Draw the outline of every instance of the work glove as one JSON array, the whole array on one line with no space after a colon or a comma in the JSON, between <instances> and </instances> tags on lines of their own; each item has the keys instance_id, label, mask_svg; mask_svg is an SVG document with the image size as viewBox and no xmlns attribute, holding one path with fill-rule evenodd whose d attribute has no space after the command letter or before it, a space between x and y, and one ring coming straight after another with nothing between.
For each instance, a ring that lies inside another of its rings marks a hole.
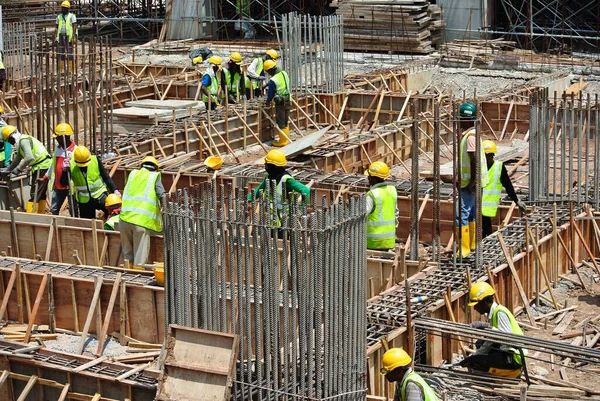
<instances>
[{"instance_id":1,"label":"work glove","mask_svg":"<svg viewBox=\"0 0 600 401\"><path fill-rule=\"evenodd\" d=\"M264 81L266 81L267 78L264 76L259 76L258 79Z\"/></svg>"},{"instance_id":2,"label":"work glove","mask_svg":"<svg viewBox=\"0 0 600 401\"><path fill-rule=\"evenodd\" d=\"M117 195L121 198L122 198L122 196L119 190L115 190L113 193Z\"/></svg>"},{"instance_id":3,"label":"work glove","mask_svg":"<svg viewBox=\"0 0 600 401\"><path fill-rule=\"evenodd\" d=\"M525 212L528 210L527 206L521 201L520 200L516 203L520 211Z\"/></svg>"},{"instance_id":4,"label":"work glove","mask_svg":"<svg viewBox=\"0 0 600 401\"><path fill-rule=\"evenodd\" d=\"M471 327L475 328L476 329L485 329L490 327L490 325L488 322L484 321L475 321L471 323Z\"/></svg>"}]
</instances>

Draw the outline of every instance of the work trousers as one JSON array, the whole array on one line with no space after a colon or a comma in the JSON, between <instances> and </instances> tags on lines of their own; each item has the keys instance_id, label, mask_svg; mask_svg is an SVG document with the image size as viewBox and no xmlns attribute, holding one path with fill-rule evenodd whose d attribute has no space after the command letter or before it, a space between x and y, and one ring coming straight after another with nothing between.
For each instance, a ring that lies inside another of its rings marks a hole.
<instances>
[{"instance_id":1,"label":"work trousers","mask_svg":"<svg viewBox=\"0 0 600 401\"><path fill-rule=\"evenodd\" d=\"M150 245L150 237L151 231L143 227L120 220L119 227L121 238L121 242L124 259L128 260L136 266L141 266L147 263Z\"/></svg>"},{"instance_id":2,"label":"work trousers","mask_svg":"<svg viewBox=\"0 0 600 401\"><path fill-rule=\"evenodd\" d=\"M58 52L60 61L64 61L68 55L68 60L73 61L73 51L74 43L69 42L67 34L60 34L58 44Z\"/></svg>"},{"instance_id":3,"label":"work trousers","mask_svg":"<svg viewBox=\"0 0 600 401\"><path fill-rule=\"evenodd\" d=\"M247 99L262 97L262 91L260 87L258 88L253 89L249 88L246 88L246 95Z\"/></svg>"},{"instance_id":4,"label":"work trousers","mask_svg":"<svg viewBox=\"0 0 600 401\"><path fill-rule=\"evenodd\" d=\"M41 200L47 200L48 180L38 181L37 179L45 176L47 169L40 168L33 172L32 172L30 180L30 197L29 202L37 203Z\"/></svg>"},{"instance_id":5,"label":"work trousers","mask_svg":"<svg viewBox=\"0 0 600 401\"><path fill-rule=\"evenodd\" d=\"M58 215L63 204L66 198L68 197L69 193L69 189L53 189L51 196L51 201L50 212L54 215ZM73 198L69 196L69 212L72 217L77 217L75 211L77 211L72 203Z\"/></svg>"},{"instance_id":6,"label":"work trousers","mask_svg":"<svg viewBox=\"0 0 600 401\"><path fill-rule=\"evenodd\" d=\"M289 115L290 115L291 103L289 98L283 98L281 102L275 104L276 120L278 127L282 129L288 127Z\"/></svg>"},{"instance_id":7,"label":"work trousers","mask_svg":"<svg viewBox=\"0 0 600 401\"><path fill-rule=\"evenodd\" d=\"M79 212L79 217L83 218L94 219L96 218L96 211L99 210L103 211L104 216L108 216L108 212L105 206L105 201L109 193L105 192L99 197L90 199L90 201L86 203L82 203L78 202Z\"/></svg>"},{"instance_id":8,"label":"work trousers","mask_svg":"<svg viewBox=\"0 0 600 401\"><path fill-rule=\"evenodd\" d=\"M0 91L5 91L4 85L7 78L6 71L3 67L1 70L0 68Z\"/></svg>"},{"instance_id":9,"label":"work trousers","mask_svg":"<svg viewBox=\"0 0 600 401\"><path fill-rule=\"evenodd\" d=\"M483 238L484 238L492 234L493 230L491 217L486 216L482 216L482 234Z\"/></svg>"},{"instance_id":10,"label":"work trousers","mask_svg":"<svg viewBox=\"0 0 600 401\"><path fill-rule=\"evenodd\" d=\"M488 372L491 368L512 370L521 368L522 366L513 359L513 352L505 351L498 349L492 349L486 354L474 354L469 357L467 366L475 370L483 372ZM494 345L499 348L499 343Z\"/></svg>"},{"instance_id":11,"label":"work trousers","mask_svg":"<svg viewBox=\"0 0 600 401\"><path fill-rule=\"evenodd\" d=\"M475 191L471 192L464 188L460 189L461 202L457 210L457 226L461 227L468 226L469 222L476 222L476 216Z\"/></svg>"}]
</instances>

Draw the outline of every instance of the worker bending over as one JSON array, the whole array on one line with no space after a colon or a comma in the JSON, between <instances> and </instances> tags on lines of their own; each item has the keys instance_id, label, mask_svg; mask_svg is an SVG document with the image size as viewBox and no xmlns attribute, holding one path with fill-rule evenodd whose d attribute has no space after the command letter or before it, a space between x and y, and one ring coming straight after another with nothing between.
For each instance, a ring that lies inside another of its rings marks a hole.
<instances>
[{"instance_id":1,"label":"worker bending over","mask_svg":"<svg viewBox=\"0 0 600 401\"><path fill-rule=\"evenodd\" d=\"M392 383L395 382L396 386L393 401L438 401L437 396L431 387L425 381L421 376L414 372L411 367L412 359L402 348L391 348L384 353L382 360L382 367L379 372L385 376L386 380Z\"/></svg>"},{"instance_id":2,"label":"worker bending over","mask_svg":"<svg viewBox=\"0 0 600 401\"><path fill-rule=\"evenodd\" d=\"M117 189L112 179L96 155L92 155L87 147L83 146L79 146L75 148L70 164L70 169L71 179L74 185L76 198L79 210L79 217L92 219L96 217L96 211L101 210L105 217L109 214L105 207L105 201L109 193L114 193L120 196L120 192Z\"/></svg>"},{"instance_id":3,"label":"worker bending over","mask_svg":"<svg viewBox=\"0 0 600 401\"><path fill-rule=\"evenodd\" d=\"M278 69L274 60L268 60L264 62L264 69L271 77L267 85L268 90L265 105L270 106L271 102L275 103L276 122L283 134L279 133L279 140L273 141L272 145L278 147L286 146L289 142L289 127L288 123L291 105L290 96L290 80L288 75L285 71Z\"/></svg>"},{"instance_id":4,"label":"worker bending over","mask_svg":"<svg viewBox=\"0 0 600 401\"><path fill-rule=\"evenodd\" d=\"M371 164L364 174L368 176L369 183L371 187L367 194L367 248L374 250L389 250L395 248L397 219L398 215L397 202L397 192L396 187L384 181L390 176L390 169L383 161L376 161Z\"/></svg>"},{"instance_id":5,"label":"worker bending over","mask_svg":"<svg viewBox=\"0 0 600 401\"><path fill-rule=\"evenodd\" d=\"M496 216L501 196L502 188L504 187L508 195L516 204L522 212L527 211L527 206L521 201L518 198L513 187L512 182L502 161L494 160L497 150L496 144L490 140L482 141L482 145L486 158L486 162L488 170L487 184L483 187L482 202L482 229L484 238L492 233L492 218Z\"/></svg>"},{"instance_id":6,"label":"worker bending over","mask_svg":"<svg viewBox=\"0 0 600 401\"><path fill-rule=\"evenodd\" d=\"M0 170L3 176L16 176L22 173L28 166L31 168L30 189L30 197L26 207L27 213L35 213L44 214L46 209L47 190L48 186L47 181L38 179L43 177L51 164L51 158L48 152L42 143L37 139L33 137L19 132L15 126L7 125L2 130L2 139L17 148L16 156L8 168Z\"/></svg>"},{"instance_id":7,"label":"worker bending over","mask_svg":"<svg viewBox=\"0 0 600 401\"><path fill-rule=\"evenodd\" d=\"M61 3L61 13L57 16L56 23L56 29L57 33L56 40L58 44L59 62L59 71L65 72L64 63L66 57L68 56L69 71L74 71L73 66L73 48L75 45L77 37L77 23L75 14L70 12L71 6L69 1L66 0Z\"/></svg>"},{"instance_id":8,"label":"worker bending over","mask_svg":"<svg viewBox=\"0 0 600 401\"><path fill-rule=\"evenodd\" d=\"M474 370L504 377L518 378L521 373L523 362L521 354L517 349L485 340L478 348L476 353L463 360L460 364ZM523 336L523 332L513 314L505 307L495 302L494 297L495 291L487 282L477 282L471 288L469 294L470 301L467 306L473 306L478 313L487 315L487 321L476 321L471 324L475 329L485 329L489 328ZM527 354L527 350L523 349L523 356Z\"/></svg>"},{"instance_id":9,"label":"worker bending over","mask_svg":"<svg viewBox=\"0 0 600 401\"><path fill-rule=\"evenodd\" d=\"M158 170L159 166L158 161L153 156L147 156L142 161L140 168L132 171L129 175L123 194L119 225L121 234L121 241L124 258L133 262L135 268L141 268L147 261L150 245L150 232L162 232L162 226L161 203L165 196L165 190L161 181L161 174Z\"/></svg>"},{"instance_id":10,"label":"worker bending over","mask_svg":"<svg viewBox=\"0 0 600 401\"><path fill-rule=\"evenodd\" d=\"M50 212L54 215L58 215L65 199L69 196L70 186L70 168L71 158L76 146L71 137L73 130L70 124L66 123L61 123L56 126L53 136L57 142L57 146L52 157L52 163L45 175L40 179L51 182L51 201ZM72 200L70 196L69 199L69 208L72 216L75 216L75 205L71 204Z\"/></svg>"},{"instance_id":11,"label":"worker bending over","mask_svg":"<svg viewBox=\"0 0 600 401\"><path fill-rule=\"evenodd\" d=\"M229 103L234 104L238 102L240 98L244 95L243 82L241 78L242 74L241 68L242 60L241 54L237 52L230 53L229 61L223 65L221 71L221 94L225 100L225 95L227 95Z\"/></svg>"},{"instance_id":12,"label":"worker bending over","mask_svg":"<svg viewBox=\"0 0 600 401\"><path fill-rule=\"evenodd\" d=\"M221 95L220 78L221 58L217 56L211 56L208 60L208 66L206 72L203 77L201 86L202 98L207 110L211 109L213 110L220 105L219 99Z\"/></svg>"},{"instance_id":13,"label":"worker bending over","mask_svg":"<svg viewBox=\"0 0 600 401\"><path fill-rule=\"evenodd\" d=\"M467 257L476 246L476 152L477 139L474 124L476 117L476 105L467 101L460 106L459 115L460 128L463 132L462 138L460 144L460 164L457 176L460 177L459 185L460 191L460 202L457 209L457 217L455 239L458 244L460 238L459 254L463 258ZM483 189L487 182L487 166L484 162L485 158L483 147L480 145L481 177L481 185Z\"/></svg>"},{"instance_id":14,"label":"worker bending over","mask_svg":"<svg viewBox=\"0 0 600 401\"><path fill-rule=\"evenodd\" d=\"M105 206L108 212L107 218L104 224L104 229L114 231L116 226L119 222L119 216L122 206L122 201L120 196L115 193L108 195L105 202Z\"/></svg>"},{"instance_id":15,"label":"worker bending over","mask_svg":"<svg viewBox=\"0 0 600 401\"><path fill-rule=\"evenodd\" d=\"M264 67L264 62L270 60L277 61L279 55L277 51L273 49L269 49L263 57L258 57L254 59L248 67L245 79L246 97L249 99L253 97L262 97L262 83L267 80Z\"/></svg>"}]
</instances>

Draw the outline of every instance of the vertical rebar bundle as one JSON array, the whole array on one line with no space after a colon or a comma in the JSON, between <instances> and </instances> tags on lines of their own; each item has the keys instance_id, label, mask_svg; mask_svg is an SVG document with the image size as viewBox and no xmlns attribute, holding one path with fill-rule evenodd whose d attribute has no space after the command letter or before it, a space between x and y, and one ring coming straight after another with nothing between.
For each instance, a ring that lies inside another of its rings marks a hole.
<instances>
[{"instance_id":1,"label":"vertical rebar bundle","mask_svg":"<svg viewBox=\"0 0 600 401\"><path fill-rule=\"evenodd\" d=\"M179 191L163 204L166 275L166 322L240 335L239 353L232 396L239 400L288 399L303 399L360 400L366 396L366 204L364 196L329 205L324 198L318 206L313 192L311 208L295 196L282 200L280 209L270 200L282 197L274 184L267 183L265 193L271 195L248 202L246 190L218 185L213 181L189 190Z\"/></svg>"}]
</instances>

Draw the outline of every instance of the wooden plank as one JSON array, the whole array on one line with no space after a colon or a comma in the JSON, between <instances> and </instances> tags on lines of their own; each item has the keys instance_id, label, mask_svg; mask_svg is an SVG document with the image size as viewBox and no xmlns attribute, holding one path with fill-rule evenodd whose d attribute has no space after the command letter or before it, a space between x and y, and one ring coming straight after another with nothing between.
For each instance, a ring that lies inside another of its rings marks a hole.
<instances>
[{"instance_id":1,"label":"wooden plank","mask_svg":"<svg viewBox=\"0 0 600 401\"><path fill-rule=\"evenodd\" d=\"M17 401L23 401L27 400L27 397L30 392L35 384L36 384L38 377L37 375L32 375L21 393L18 398Z\"/></svg>"},{"instance_id":2,"label":"wooden plank","mask_svg":"<svg viewBox=\"0 0 600 401\"><path fill-rule=\"evenodd\" d=\"M571 311L573 312L568 312L559 325L553 330L552 335L558 335L564 333L564 332L573 319L574 317L575 312Z\"/></svg>"},{"instance_id":3,"label":"wooden plank","mask_svg":"<svg viewBox=\"0 0 600 401\"><path fill-rule=\"evenodd\" d=\"M77 373L99 364L103 362L109 358L105 356L101 356L80 366L73 369L73 372Z\"/></svg>"},{"instance_id":4,"label":"wooden plank","mask_svg":"<svg viewBox=\"0 0 600 401\"><path fill-rule=\"evenodd\" d=\"M116 299L117 295L118 295L120 286L122 273L117 273L113 286L109 301L109 303L105 313L105 318L104 323L101 330L98 335L98 347L96 351L96 355L101 355L103 351L104 347L104 340L108 331L108 327L112 318L112 314Z\"/></svg>"},{"instance_id":5,"label":"wooden plank","mask_svg":"<svg viewBox=\"0 0 600 401\"><path fill-rule=\"evenodd\" d=\"M547 273L545 264L540 254L537 241L534 237L530 227L528 225L526 229L529 237L532 243L535 256L539 264L539 270L541 270L546 283L547 287L556 310L560 309L555 297L554 292L552 288L552 284L549 279Z\"/></svg>"},{"instance_id":6,"label":"wooden plank","mask_svg":"<svg viewBox=\"0 0 600 401\"><path fill-rule=\"evenodd\" d=\"M147 368L152 364L150 363L146 363L128 371L120 375L115 378L116 381L121 381Z\"/></svg>"},{"instance_id":7,"label":"wooden plank","mask_svg":"<svg viewBox=\"0 0 600 401\"><path fill-rule=\"evenodd\" d=\"M82 354L87 337L88 333L96 308L97 303L98 303L103 281L103 276L95 276L95 287L93 297L89 309L88 313L81 336L80 342L78 347L77 354Z\"/></svg>"},{"instance_id":8,"label":"wooden plank","mask_svg":"<svg viewBox=\"0 0 600 401\"><path fill-rule=\"evenodd\" d=\"M57 401L65 401L70 389L70 383L66 383L63 388L59 397Z\"/></svg>"},{"instance_id":9,"label":"wooden plank","mask_svg":"<svg viewBox=\"0 0 600 401\"><path fill-rule=\"evenodd\" d=\"M4 295L1 306L0 307L0 320L3 316L4 317L8 304L13 287L16 280L17 275L17 271L15 268L11 273L11 275L6 289Z\"/></svg>"},{"instance_id":10,"label":"wooden plank","mask_svg":"<svg viewBox=\"0 0 600 401\"><path fill-rule=\"evenodd\" d=\"M37 294L32 312L29 318L29 323L25 334L24 341L26 343L28 343L31 337L31 332L43 297L46 290L46 286L48 281L48 277L49 269L46 269L45 273L43 277Z\"/></svg>"}]
</instances>

